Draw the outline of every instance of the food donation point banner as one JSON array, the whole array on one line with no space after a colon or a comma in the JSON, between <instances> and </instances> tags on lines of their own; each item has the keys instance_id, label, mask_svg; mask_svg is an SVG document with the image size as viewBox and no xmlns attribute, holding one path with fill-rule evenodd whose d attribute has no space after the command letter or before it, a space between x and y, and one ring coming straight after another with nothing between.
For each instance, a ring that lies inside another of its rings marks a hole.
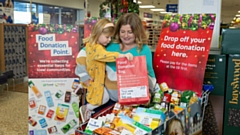
<instances>
[{"instance_id":1,"label":"food donation point banner","mask_svg":"<svg viewBox=\"0 0 240 135\"><path fill-rule=\"evenodd\" d=\"M28 83L28 95L29 99L28 110L29 118L28 116L29 128L29 135L48 135L52 134L57 135L69 135L75 133L75 129L79 124L79 97L75 93L75 91L78 86L79 82L79 78L75 75L76 59L77 55L79 51L79 38L78 27L75 25L70 25L62 24L64 25L54 24L40 24L34 25L30 24L28 27L28 74L29 78Z\"/></svg>"},{"instance_id":2,"label":"food donation point banner","mask_svg":"<svg viewBox=\"0 0 240 135\"><path fill-rule=\"evenodd\" d=\"M212 40L212 36L216 15L214 14L179 14L173 15L168 13L164 18L162 29L154 57L154 68L157 80L158 83L167 82L168 87L182 91L187 90L191 90L195 92L200 96L202 92L202 87L205 69L209 51L210 51L210 45Z\"/></svg>"},{"instance_id":3,"label":"food donation point banner","mask_svg":"<svg viewBox=\"0 0 240 135\"><path fill-rule=\"evenodd\" d=\"M28 74L29 78L73 78L78 77L75 75L76 59L77 55L79 51L79 35L77 26L72 25L44 24L39 24L37 25L32 25L28 26Z\"/></svg>"}]
</instances>

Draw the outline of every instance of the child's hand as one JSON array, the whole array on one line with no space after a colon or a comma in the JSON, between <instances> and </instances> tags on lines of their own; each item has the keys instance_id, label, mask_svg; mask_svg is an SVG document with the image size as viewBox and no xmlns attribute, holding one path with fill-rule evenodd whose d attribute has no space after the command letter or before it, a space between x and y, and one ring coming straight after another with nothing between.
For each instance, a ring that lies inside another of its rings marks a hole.
<instances>
[{"instance_id":1,"label":"child's hand","mask_svg":"<svg viewBox=\"0 0 240 135\"><path fill-rule=\"evenodd\" d=\"M133 59L133 55L130 53L126 53L128 54L121 54L120 53L119 58L125 57L130 61L134 60Z\"/></svg>"},{"instance_id":2,"label":"child's hand","mask_svg":"<svg viewBox=\"0 0 240 135\"><path fill-rule=\"evenodd\" d=\"M133 55L131 53L127 53L126 55L125 53L125 57L130 61L134 60L133 59Z\"/></svg>"},{"instance_id":3,"label":"child's hand","mask_svg":"<svg viewBox=\"0 0 240 135\"><path fill-rule=\"evenodd\" d=\"M87 86L89 86L90 82L91 82L95 81L91 78L90 79L84 82L83 83Z\"/></svg>"}]
</instances>

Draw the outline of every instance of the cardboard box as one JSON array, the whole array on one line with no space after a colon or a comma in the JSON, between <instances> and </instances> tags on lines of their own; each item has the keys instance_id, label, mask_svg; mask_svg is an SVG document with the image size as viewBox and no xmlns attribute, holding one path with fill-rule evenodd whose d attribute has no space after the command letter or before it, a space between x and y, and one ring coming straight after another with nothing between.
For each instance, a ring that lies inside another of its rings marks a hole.
<instances>
[{"instance_id":1,"label":"cardboard box","mask_svg":"<svg viewBox=\"0 0 240 135\"><path fill-rule=\"evenodd\" d=\"M221 53L224 54L240 54L240 29L223 29L222 32L221 48Z\"/></svg>"},{"instance_id":2,"label":"cardboard box","mask_svg":"<svg viewBox=\"0 0 240 135\"><path fill-rule=\"evenodd\" d=\"M223 134L226 135L239 135L240 133L240 90L240 55L229 55L228 62L227 79L226 88L226 92L224 110L224 115Z\"/></svg>"},{"instance_id":3,"label":"cardboard box","mask_svg":"<svg viewBox=\"0 0 240 135\"><path fill-rule=\"evenodd\" d=\"M226 80L226 74L227 56L223 54L220 54L220 51L216 52L210 52L209 56L208 57L207 65L206 66L204 78L204 82L209 82L214 85L214 89L211 93L211 95L217 95L222 96L224 95Z\"/></svg>"}]
</instances>

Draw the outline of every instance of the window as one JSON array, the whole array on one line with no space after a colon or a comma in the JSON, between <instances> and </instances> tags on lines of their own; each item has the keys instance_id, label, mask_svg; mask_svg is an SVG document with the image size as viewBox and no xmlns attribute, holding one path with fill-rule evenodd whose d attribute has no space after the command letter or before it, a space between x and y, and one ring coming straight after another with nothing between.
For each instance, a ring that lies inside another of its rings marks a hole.
<instances>
[{"instance_id":1,"label":"window","mask_svg":"<svg viewBox=\"0 0 240 135\"><path fill-rule=\"evenodd\" d=\"M38 23L47 23L45 22L44 22L44 18L50 19L50 23L53 24L74 24L76 20L76 14L77 10L75 9L66 8L62 7L57 7L46 5L37 4L33 3L32 6L32 12L36 14L36 15L39 19ZM19 2L15 1L14 4L14 23L28 24L32 21L31 20L30 3L23 2ZM58 21L60 20L61 22ZM62 16L59 16L60 15ZM59 18L60 17L62 18Z\"/></svg>"}]
</instances>

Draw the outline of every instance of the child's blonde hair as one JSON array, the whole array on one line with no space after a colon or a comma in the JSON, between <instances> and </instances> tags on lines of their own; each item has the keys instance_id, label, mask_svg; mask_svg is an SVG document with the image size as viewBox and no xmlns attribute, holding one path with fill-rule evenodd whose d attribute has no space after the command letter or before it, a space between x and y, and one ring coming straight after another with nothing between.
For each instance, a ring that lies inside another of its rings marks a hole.
<instances>
[{"instance_id":1,"label":"child's blonde hair","mask_svg":"<svg viewBox=\"0 0 240 135\"><path fill-rule=\"evenodd\" d=\"M115 30L113 25L111 25L107 27L104 27L108 24L112 22L111 21L105 18L103 19L101 19L98 21L96 23L93 27L91 33L92 34L88 37L84 39L83 40L84 45L85 43L89 43L91 45L97 44L98 43L98 39L102 33L103 34L106 36L112 36L114 34L114 30Z\"/></svg>"}]
</instances>

